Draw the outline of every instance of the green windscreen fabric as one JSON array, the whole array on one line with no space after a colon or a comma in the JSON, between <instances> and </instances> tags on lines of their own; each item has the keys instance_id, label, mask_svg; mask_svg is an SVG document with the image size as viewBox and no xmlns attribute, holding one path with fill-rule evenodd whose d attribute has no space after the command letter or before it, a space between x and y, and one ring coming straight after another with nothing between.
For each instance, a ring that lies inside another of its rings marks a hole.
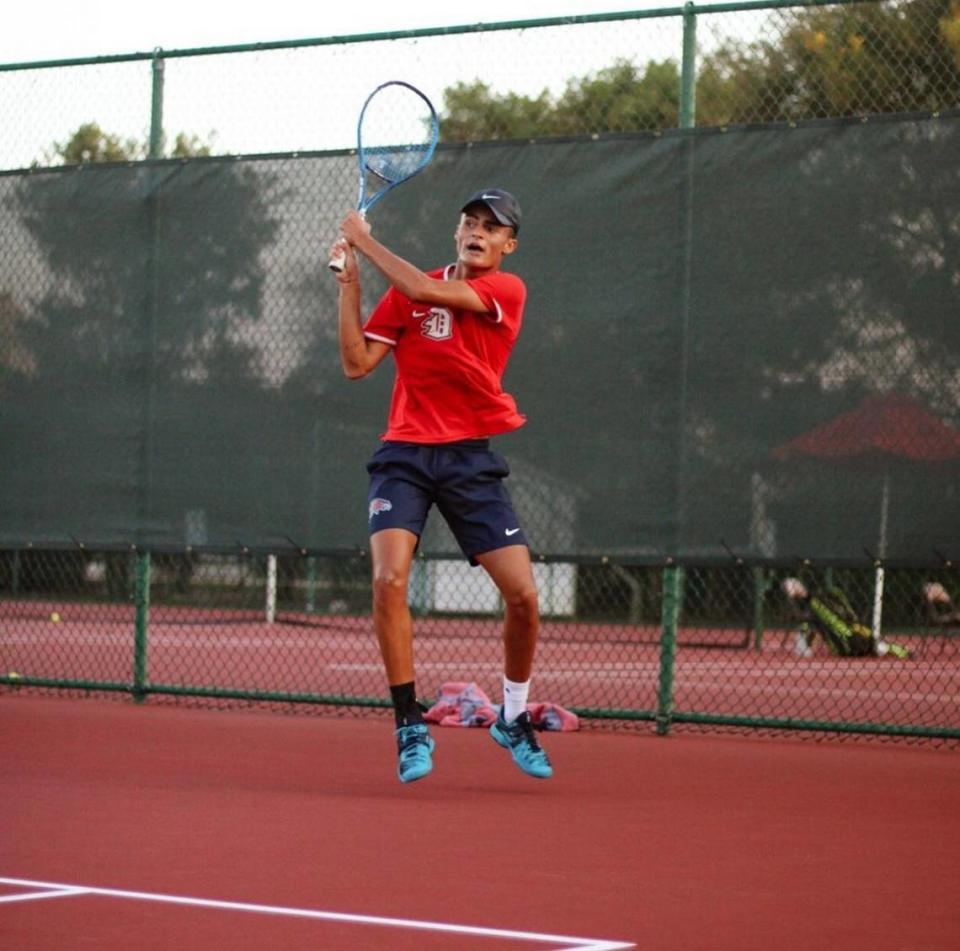
<instances>
[{"instance_id":1,"label":"green windscreen fabric","mask_svg":"<svg viewBox=\"0 0 960 951\"><path fill-rule=\"evenodd\" d=\"M621 558L791 558L924 560L960 556L960 402L955 375L960 362L960 127L957 115L586 139L443 147L425 173L395 191L370 214L376 235L423 269L450 262L458 208L478 188L495 184L517 193L525 213L519 248L507 262L530 290L524 327L504 380L529 422L495 444L511 463L510 489L535 551L547 555L609 555ZM336 287L324 264L338 221L354 195L354 159L346 154L90 166L0 175L0 543L362 549L366 543L366 462L384 429L393 373L389 359L367 380L348 382L341 373L336 340ZM453 551L453 541L435 518L422 543L426 553ZM368 312L385 286L369 265L362 274Z\"/></svg>"}]
</instances>

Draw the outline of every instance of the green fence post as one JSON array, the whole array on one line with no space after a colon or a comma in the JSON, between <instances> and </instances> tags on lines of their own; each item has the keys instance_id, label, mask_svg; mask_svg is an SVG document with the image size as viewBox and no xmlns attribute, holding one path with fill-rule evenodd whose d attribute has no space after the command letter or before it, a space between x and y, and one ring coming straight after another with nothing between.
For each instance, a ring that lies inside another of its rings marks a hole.
<instances>
[{"instance_id":1,"label":"green fence post","mask_svg":"<svg viewBox=\"0 0 960 951\"><path fill-rule=\"evenodd\" d=\"M141 409L142 444L140 448L139 494L140 522L141 533L149 531L152 518L152 474L155 438L157 335L161 294L160 257L161 236L158 197L162 171L156 168L149 171L149 188L145 198L145 219L146 237L149 253L146 263L146 295L140 325L143 367L141 371L144 385L143 402ZM163 118L164 62L161 49L156 48L152 60L152 87L149 149L148 158L159 159L163 156Z\"/></svg>"},{"instance_id":2,"label":"green fence post","mask_svg":"<svg viewBox=\"0 0 960 951\"><path fill-rule=\"evenodd\" d=\"M152 68L151 113L149 147L148 155L150 159L158 159L162 157L163 151L163 111L164 89L164 60L162 56L162 50L158 47L153 51Z\"/></svg>"},{"instance_id":3,"label":"green fence post","mask_svg":"<svg viewBox=\"0 0 960 951\"><path fill-rule=\"evenodd\" d=\"M659 735L667 735L671 726L673 711L673 690L677 632L682 574L682 568L672 565L664 569L662 599L659 684L656 719L656 730Z\"/></svg>"},{"instance_id":4,"label":"green fence post","mask_svg":"<svg viewBox=\"0 0 960 951\"><path fill-rule=\"evenodd\" d=\"M136 702L143 702L146 696L148 662L148 638L150 587L150 552L138 552L136 562L135 585L135 625L134 638L133 697Z\"/></svg>"},{"instance_id":5,"label":"green fence post","mask_svg":"<svg viewBox=\"0 0 960 951\"><path fill-rule=\"evenodd\" d=\"M687 490L684 486L684 475L687 463L684 431L689 378L690 324L692 309L692 285L694 229L694 194L696 137L689 135L681 140L685 173L679 184L679 197L683 228L681 255L682 266L679 291L680 349L678 365L678 454L676 462L676 510L673 514L679 531L686 518ZM680 129L693 129L695 122L696 34L696 16L693 2L688 2L683 9L682 62L680 80L680 103L678 123Z\"/></svg>"},{"instance_id":6,"label":"green fence post","mask_svg":"<svg viewBox=\"0 0 960 951\"><path fill-rule=\"evenodd\" d=\"M694 3L689 2L684 5L682 21L683 25L682 54L680 85L679 127L686 129L693 128L695 124L696 55L696 28L697 22Z\"/></svg>"}]
</instances>

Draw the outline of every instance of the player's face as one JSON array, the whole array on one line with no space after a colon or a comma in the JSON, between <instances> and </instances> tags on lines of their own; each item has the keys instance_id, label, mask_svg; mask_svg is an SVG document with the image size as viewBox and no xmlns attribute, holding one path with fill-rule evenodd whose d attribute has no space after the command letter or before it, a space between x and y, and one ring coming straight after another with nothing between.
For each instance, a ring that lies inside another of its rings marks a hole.
<instances>
[{"instance_id":1,"label":"player's face","mask_svg":"<svg viewBox=\"0 0 960 951\"><path fill-rule=\"evenodd\" d=\"M500 224L486 206L478 204L470 207L462 213L455 234L458 260L473 271L484 271L498 268L504 255L512 253L518 245L512 228Z\"/></svg>"}]
</instances>

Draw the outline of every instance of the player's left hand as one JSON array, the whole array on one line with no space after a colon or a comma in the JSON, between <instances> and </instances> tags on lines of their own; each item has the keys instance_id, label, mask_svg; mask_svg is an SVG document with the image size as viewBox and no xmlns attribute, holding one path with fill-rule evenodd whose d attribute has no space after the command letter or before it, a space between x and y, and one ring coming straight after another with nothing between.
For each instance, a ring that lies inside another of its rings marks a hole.
<instances>
[{"instance_id":1,"label":"player's left hand","mask_svg":"<svg viewBox=\"0 0 960 951\"><path fill-rule=\"evenodd\" d=\"M331 260L341 254L344 256L343 268L339 271L334 271L335 277L339 284L347 284L355 282L358 278L358 266L356 256L351 246L345 237L340 237L332 246L330 254Z\"/></svg>"}]
</instances>

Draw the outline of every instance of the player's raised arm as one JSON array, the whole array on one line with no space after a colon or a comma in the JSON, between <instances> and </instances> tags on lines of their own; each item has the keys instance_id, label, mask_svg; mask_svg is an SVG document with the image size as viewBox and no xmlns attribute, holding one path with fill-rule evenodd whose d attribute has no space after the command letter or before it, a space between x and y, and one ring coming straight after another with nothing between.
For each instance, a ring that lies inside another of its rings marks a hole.
<instances>
[{"instance_id":1,"label":"player's raised arm","mask_svg":"<svg viewBox=\"0 0 960 951\"><path fill-rule=\"evenodd\" d=\"M384 358L391 348L386 343L366 338L362 327L361 298L362 294L356 257L348 243L341 239L334 246L331 254L337 254L343 261L341 270L335 273L339 289L338 320L338 334L341 362L345 375L350 379L359 379L369 374Z\"/></svg>"},{"instance_id":2,"label":"player's raised arm","mask_svg":"<svg viewBox=\"0 0 960 951\"><path fill-rule=\"evenodd\" d=\"M459 308L466 310L484 312L486 308L479 296L465 281L436 281L412 264L393 252L372 236L369 222L352 211L341 225L341 232L352 247L370 261L384 276L389 283L409 299L420 303Z\"/></svg>"},{"instance_id":3,"label":"player's raised arm","mask_svg":"<svg viewBox=\"0 0 960 951\"><path fill-rule=\"evenodd\" d=\"M457 255L457 262L451 279L438 281L397 255L373 237L369 222L355 212L350 212L341 225L341 232L353 248L369 260L393 286L408 298L417 302L483 313L491 313L489 302L484 300L468 282L472 279L499 271L503 258L516 250L519 215L511 196L509 204L501 198L502 209L494 201L507 194L497 190L483 198L480 192L464 206L454 236Z\"/></svg>"}]
</instances>

